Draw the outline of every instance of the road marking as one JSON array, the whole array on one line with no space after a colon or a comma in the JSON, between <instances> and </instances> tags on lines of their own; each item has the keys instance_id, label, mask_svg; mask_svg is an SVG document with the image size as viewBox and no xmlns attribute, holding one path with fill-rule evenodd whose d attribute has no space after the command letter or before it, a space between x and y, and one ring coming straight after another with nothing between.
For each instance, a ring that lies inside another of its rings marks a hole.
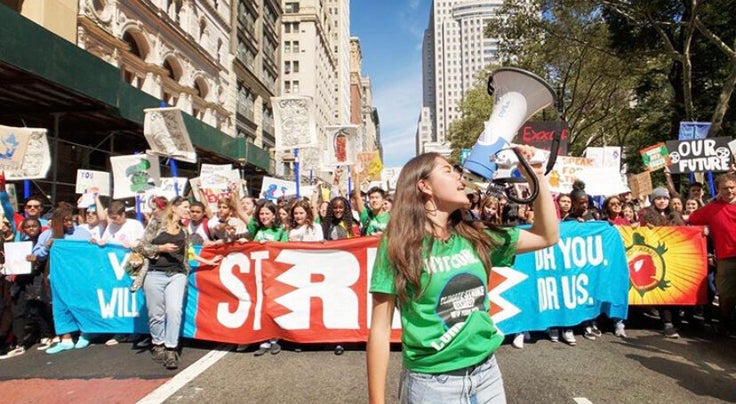
<instances>
[{"instance_id":1,"label":"road marking","mask_svg":"<svg viewBox=\"0 0 736 404\"><path fill-rule=\"evenodd\" d=\"M576 397L572 399L578 404L592 404L592 401L584 397Z\"/></svg>"},{"instance_id":2,"label":"road marking","mask_svg":"<svg viewBox=\"0 0 736 404\"><path fill-rule=\"evenodd\" d=\"M222 344L209 352L197 361L182 371L165 383L137 402L139 404L145 404L162 403L171 396L226 355L232 348L232 344Z\"/></svg>"},{"instance_id":3,"label":"road marking","mask_svg":"<svg viewBox=\"0 0 736 404\"><path fill-rule=\"evenodd\" d=\"M717 364L708 362L704 362L705 366L706 365L712 369L718 371L725 371L725 369L718 365Z\"/></svg>"}]
</instances>

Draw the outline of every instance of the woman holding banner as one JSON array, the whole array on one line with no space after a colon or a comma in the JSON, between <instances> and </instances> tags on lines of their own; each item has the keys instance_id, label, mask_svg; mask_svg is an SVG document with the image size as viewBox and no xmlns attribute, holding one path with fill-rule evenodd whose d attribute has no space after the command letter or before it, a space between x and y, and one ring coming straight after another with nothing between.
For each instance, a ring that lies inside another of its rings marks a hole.
<instances>
[{"instance_id":1,"label":"woman holding banner","mask_svg":"<svg viewBox=\"0 0 736 404\"><path fill-rule=\"evenodd\" d=\"M515 254L533 251L553 245L559 240L559 229L554 204L541 170L537 167L534 174L539 180L539 196L534 203L536 220L530 229L486 227L482 222L464 220L469 203L461 177L443 157L436 153L426 153L412 159L404 166L399 177L392 216L377 252L370 289L373 295L371 328L367 348L369 398L372 403L384 402L393 313L396 306L400 310L403 329L402 335L404 371L402 375L400 397L401 402L457 402L462 399L472 402L505 402L503 382L494 354L504 338L490 319L487 289L492 266L510 265ZM534 147L520 146L522 152L528 159L534 155Z\"/></svg>"},{"instance_id":2,"label":"woman holding banner","mask_svg":"<svg viewBox=\"0 0 736 404\"><path fill-rule=\"evenodd\" d=\"M143 283L143 287L148 311L149 325L152 341L151 353L154 361L161 362L168 369L177 369L179 357L177 352L183 307L187 285L189 244L189 239L186 228L181 221L189 219L189 201L182 197L177 197L167 204L160 218L153 217L146 228L143 238L133 249L142 254L150 260L149 267Z\"/></svg>"}]
</instances>

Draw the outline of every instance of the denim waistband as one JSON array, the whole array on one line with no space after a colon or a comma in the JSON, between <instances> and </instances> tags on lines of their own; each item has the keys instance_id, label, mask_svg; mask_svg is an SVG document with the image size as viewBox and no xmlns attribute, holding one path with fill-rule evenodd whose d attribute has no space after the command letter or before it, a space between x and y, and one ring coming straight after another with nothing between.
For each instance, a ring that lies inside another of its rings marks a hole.
<instances>
[{"instance_id":1,"label":"denim waistband","mask_svg":"<svg viewBox=\"0 0 736 404\"><path fill-rule=\"evenodd\" d=\"M470 374L489 360L493 357L493 352L486 357L482 360L476 364L466 367L442 373L443 374L453 376L465 376Z\"/></svg>"}]
</instances>

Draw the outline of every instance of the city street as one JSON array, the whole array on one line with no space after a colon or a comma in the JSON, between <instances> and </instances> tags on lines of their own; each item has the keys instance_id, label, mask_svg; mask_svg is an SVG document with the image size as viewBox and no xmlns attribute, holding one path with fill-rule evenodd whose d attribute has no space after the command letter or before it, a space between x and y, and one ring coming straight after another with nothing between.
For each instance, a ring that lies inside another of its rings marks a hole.
<instances>
[{"instance_id":1,"label":"city street","mask_svg":"<svg viewBox=\"0 0 736 404\"><path fill-rule=\"evenodd\" d=\"M3 361L0 371L0 390L8 402L134 402L146 398L145 402L197 402L324 403L363 402L367 400L364 345L349 346L342 356L334 355L330 346L312 347L285 344L283 353L253 357L253 346L245 353L231 352L233 346L225 345L211 352L215 344L189 342L182 355L182 366L178 372L170 372L149 360L148 353L131 350L131 343L111 347L96 345L82 351L68 352L53 356L32 349L21 357ZM552 403L657 402L661 401L711 403L736 401L736 339L712 336L705 330L683 328L680 340L666 339L651 328L628 329L630 339L621 340L608 333L594 342L579 337L577 347L550 342L543 333L535 333L523 350L518 350L505 343L496 354L504 376L507 395L510 403L547 402ZM400 351L392 352L388 388L388 401L395 401L400 367ZM645 327L657 325L651 320Z\"/></svg>"}]
</instances>

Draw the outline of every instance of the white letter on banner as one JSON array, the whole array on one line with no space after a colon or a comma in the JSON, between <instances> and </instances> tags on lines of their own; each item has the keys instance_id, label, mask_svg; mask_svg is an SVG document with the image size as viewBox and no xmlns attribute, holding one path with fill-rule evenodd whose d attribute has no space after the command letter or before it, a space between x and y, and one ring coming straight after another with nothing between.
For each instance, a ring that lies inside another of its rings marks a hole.
<instances>
[{"instance_id":1,"label":"white letter on banner","mask_svg":"<svg viewBox=\"0 0 736 404\"><path fill-rule=\"evenodd\" d=\"M219 277L224 287L234 295L238 299L238 303L234 312L230 312L229 307L229 303L225 302L218 303L217 312L217 318L220 324L228 328L236 329L242 326L247 319L248 313L252 304L250 296L242 281L233 273L233 269L236 265L241 273L250 273L250 262L247 256L242 253L231 253L222 260L219 267Z\"/></svg>"},{"instance_id":2,"label":"white letter on banner","mask_svg":"<svg viewBox=\"0 0 736 404\"><path fill-rule=\"evenodd\" d=\"M358 297L351 288L359 279L360 271L360 266L355 256L348 252L335 250L315 252L300 250L282 250L275 261L280 263L291 264L291 268L276 278L280 282L298 289L274 300L292 311L291 313L274 318L280 327L287 330L308 329L310 325L310 317L311 311L310 300L315 297L322 301L323 313L323 323L327 329L358 329ZM310 282L313 274L323 275L324 281L316 283ZM329 267L325 267L325 263L329 263Z\"/></svg>"},{"instance_id":3,"label":"white letter on banner","mask_svg":"<svg viewBox=\"0 0 736 404\"><path fill-rule=\"evenodd\" d=\"M120 281L122 280L125 273L125 267L130 256L130 253L126 253L122 263L118 261L116 254L113 252L108 252L108 258L111 265L115 274L117 280Z\"/></svg>"},{"instance_id":4,"label":"white letter on banner","mask_svg":"<svg viewBox=\"0 0 736 404\"><path fill-rule=\"evenodd\" d=\"M114 318L115 314L115 310L117 299L117 295L114 289L111 294L111 299L108 305L106 302L103 289L97 289L98 300L100 308L101 317L104 319L109 319Z\"/></svg>"}]
</instances>

